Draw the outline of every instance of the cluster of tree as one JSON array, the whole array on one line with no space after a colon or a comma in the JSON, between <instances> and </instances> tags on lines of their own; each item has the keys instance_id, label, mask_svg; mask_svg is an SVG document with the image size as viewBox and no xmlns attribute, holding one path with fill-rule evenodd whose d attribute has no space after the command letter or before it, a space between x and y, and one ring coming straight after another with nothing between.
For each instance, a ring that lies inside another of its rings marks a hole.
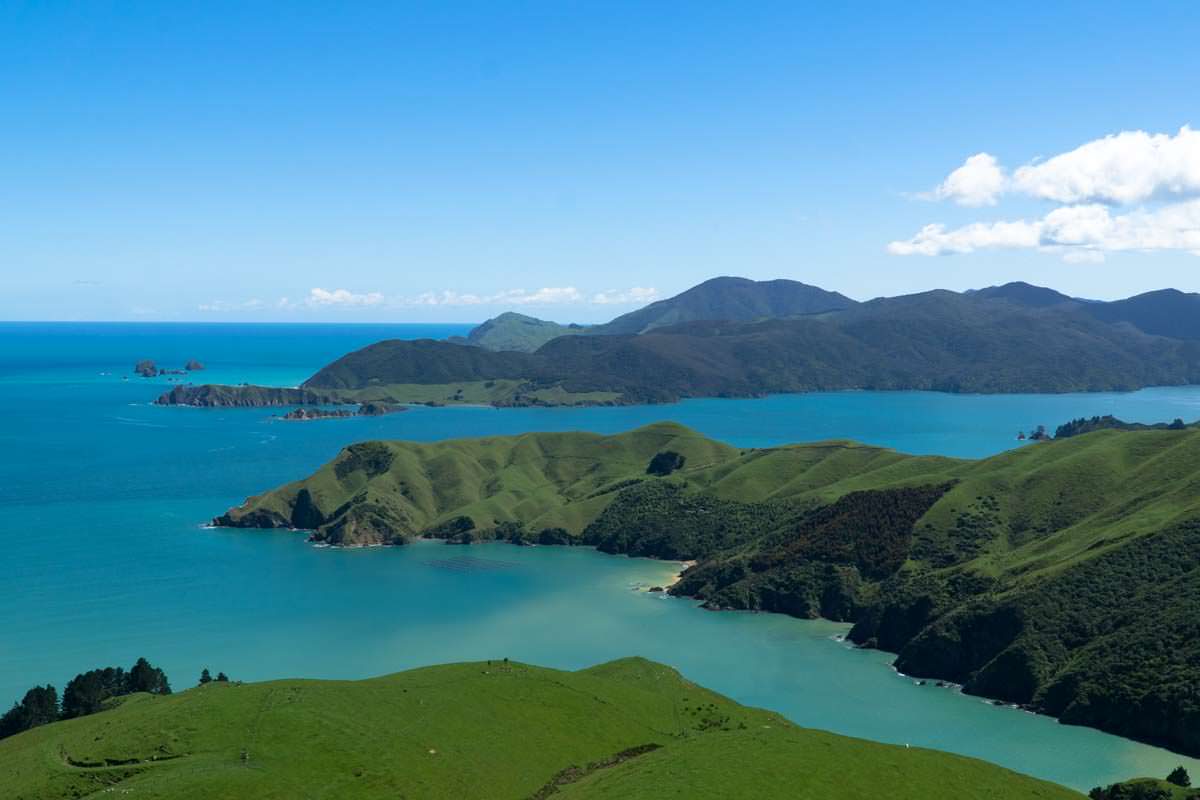
<instances>
[{"instance_id":1,"label":"cluster of tree","mask_svg":"<svg viewBox=\"0 0 1200 800\"><path fill-rule=\"evenodd\" d=\"M1089 800L1170 800L1179 796L1176 788L1189 788L1191 784L1190 777L1183 766L1178 766L1168 776L1165 782L1143 779L1114 784L1104 788L1095 786L1088 794ZM1200 789L1186 796L1190 800L1200 797Z\"/></svg>"},{"instance_id":2,"label":"cluster of tree","mask_svg":"<svg viewBox=\"0 0 1200 800\"><path fill-rule=\"evenodd\" d=\"M707 607L773 611L800 617L822 617L852 621L879 588L909 557L915 523L943 496L949 485L927 486L853 492L826 506L798 510L773 530L764 531L749 543L720 551L687 572L671 591L703 599Z\"/></svg>"},{"instance_id":3,"label":"cluster of tree","mask_svg":"<svg viewBox=\"0 0 1200 800\"><path fill-rule=\"evenodd\" d=\"M899 652L895 667L906 674L937 677L963 684L965 692L1005 700L1060 718L1064 723L1096 726L1112 733L1169 747L1191 755L1200 753L1200 644L1194 632L1200 615L1200 520L1188 520L1130 541L1036 580L988 579L960 572L908 571L898 574L868 612L860 615L848 639Z\"/></svg>"},{"instance_id":4,"label":"cluster of tree","mask_svg":"<svg viewBox=\"0 0 1200 800\"><path fill-rule=\"evenodd\" d=\"M213 678L208 668L206 667L202 669L198 684L201 685L205 685L212 682L225 683L229 682L228 676L223 672L218 672L217 676Z\"/></svg>"},{"instance_id":5,"label":"cluster of tree","mask_svg":"<svg viewBox=\"0 0 1200 800\"><path fill-rule=\"evenodd\" d=\"M1054 439L1061 439L1101 430L1111 429L1129 431L1152 430L1184 430L1191 427L1180 418L1177 418L1170 423L1161 423L1147 424L1126 422L1111 415L1106 415L1087 418L1077 418L1057 427Z\"/></svg>"},{"instance_id":6,"label":"cluster of tree","mask_svg":"<svg viewBox=\"0 0 1200 800\"><path fill-rule=\"evenodd\" d=\"M1048 433L1044 425L1037 425L1027 437L1023 432L1019 434L1018 438L1023 439L1027 438L1034 441L1043 441L1048 440L1052 437Z\"/></svg>"},{"instance_id":7,"label":"cluster of tree","mask_svg":"<svg viewBox=\"0 0 1200 800\"><path fill-rule=\"evenodd\" d=\"M596 547L603 552L672 559L703 559L717 552L749 541L779 527L796 510L789 505L780 503L742 503L692 491L674 482L648 481L622 490L605 509L582 533L582 543Z\"/></svg>"},{"instance_id":8,"label":"cluster of tree","mask_svg":"<svg viewBox=\"0 0 1200 800\"><path fill-rule=\"evenodd\" d=\"M477 541L503 541L521 545L539 544L544 545L572 545L577 539L562 527L547 527L535 532L528 529L522 522L508 521L497 522L492 528L478 529L470 517L462 515L426 529L421 534L423 538L442 539L451 544L470 544Z\"/></svg>"},{"instance_id":9,"label":"cluster of tree","mask_svg":"<svg viewBox=\"0 0 1200 800\"><path fill-rule=\"evenodd\" d=\"M649 463L646 470L647 474L659 476L666 476L677 470L681 469L685 463L685 457L674 451L661 451L654 456Z\"/></svg>"},{"instance_id":10,"label":"cluster of tree","mask_svg":"<svg viewBox=\"0 0 1200 800\"><path fill-rule=\"evenodd\" d=\"M33 687L0 720L0 739L28 729L59 720L85 716L102 710L107 702L113 698L140 692L163 695L170 694L171 690L167 677L161 669L153 666L144 658L140 658L128 671L119 667L106 667L79 674L68 683L63 692L60 705L57 689L51 685Z\"/></svg>"}]
</instances>

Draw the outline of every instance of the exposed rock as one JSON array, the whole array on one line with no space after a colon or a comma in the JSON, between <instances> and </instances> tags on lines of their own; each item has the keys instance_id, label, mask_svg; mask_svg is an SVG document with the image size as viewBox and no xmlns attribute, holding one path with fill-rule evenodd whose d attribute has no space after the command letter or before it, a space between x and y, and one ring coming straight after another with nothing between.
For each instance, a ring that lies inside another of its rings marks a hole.
<instances>
[{"instance_id":1,"label":"exposed rock","mask_svg":"<svg viewBox=\"0 0 1200 800\"><path fill-rule=\"evenodd\" d=\"M200 371L205 369L205 365L196 359L189 359L183 369L189 372L194 371Z\"/></svg>"},{"instance_id":2,"label":"exposed rock","mask_svg":"<svg viewBox=\"0 0 1200 800\"><path fill-rule=\"evenodd\" d=\"M380 416L392 413L400 412L408 410L405 406L392 404L376 401L369 401L361 404L357 412L359 416Z\"/></svg>"},{"instance_id":3,"label":"exposed rock","mask_svg":"<svg viewBox=\"0 0 1200 800\"><path fill-rule=\"evenodd\" d=\"M153 360L148 359L144 359L137 362L134 368L134 372L140 376L149 378L156 377L159 373L158 367Z\"/></svg>"},{"instance_id":4,"label":"exposed rock","mask_svg":"<svg viewBox=\"0 0 1200 800\"><path fill-rule=\"evenodd\" d=\"M356 415L349 410L341 409L297 408L281 416L282 420L310 420L334 418L347 418Z\"/></svg>"}]
</instances>

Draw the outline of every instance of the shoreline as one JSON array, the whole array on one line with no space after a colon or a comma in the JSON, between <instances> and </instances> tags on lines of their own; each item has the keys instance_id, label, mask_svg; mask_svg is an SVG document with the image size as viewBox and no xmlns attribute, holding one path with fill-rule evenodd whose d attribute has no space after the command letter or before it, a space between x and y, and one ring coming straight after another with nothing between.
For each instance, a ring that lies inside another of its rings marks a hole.
<instances>
[{"instance_id":1,"label":"shoreline","mask_svg":"<svg viewBox=\"0 0 1200 800\"><path fill-rule=\"evenodd\" d=\"M666 590L675 585L680 581L686 571L696 565L699 561L692 559L694 560L685 560L677 562L681 565L681 569L674 575L670 581L664 584L662 588Z\"/></svg>"}]
</instances>

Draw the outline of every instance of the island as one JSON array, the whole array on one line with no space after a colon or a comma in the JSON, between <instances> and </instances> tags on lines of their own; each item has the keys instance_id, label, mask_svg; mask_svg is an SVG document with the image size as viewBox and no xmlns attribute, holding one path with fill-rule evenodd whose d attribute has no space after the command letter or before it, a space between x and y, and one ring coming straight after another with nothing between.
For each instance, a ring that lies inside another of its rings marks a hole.
<instances>
[{"instance_id":1,"label":"island","mask_svg":"<svg viewBox=\"0 0 1200 800\"><path fill-rule=\"evenodd\" d=\"M141 359L134 366L134 373L142 377L150 378L168 375L184 375L194 371L205 370L204 364L194 359L188 360L182 369L172 369L160 368L152 359Z\"/></svg>"},{"instance_id":2,"label":"island","mask_svg":"<svg viewBox=\"0 0 1200 800\"><path fill-rule=\"evenodd\" d=\"M1193 755L1200 754L1200 639L1200 429L1103 430L1039 443L978 461L906 454L844 441L759 449L736 449L669 422L610 436L573 432L426 443L375 441L353 444L310 477L254 497L212 520L221 527L302 529L312 541L335 546L401 545L419 536L463 542L492 539L529 544L582 544L607 552L696 562L667 591L696 599L708 608L767 611L852 622L851 642L897 653L896 668L907 675L962 684L964 691Z\"/></svg>"},{"instance_id":3,"label":"island","mask_svg":"<svg viewBox=\"0 0 1200 800\"><path fill-rule=\"evenodd\" d=\"M306 421L322 419L341 419L365 416L375 417L407 410L406 407L376 402L369 402L361 404L357 409L300 407L280 416L281 421Z\"/></svg>"},{"instance_id":4,"label":"island","mask_svg":"<svg viewBox=\"0 0 1200 800\"><path fill-rule=\"evenodd\" d=\"M1022 283L965 293L940 290L861 303L799 282L719 278L599 326L567 328L520 316L491 319L463 341L386 340L352 352L323 367L298 387L287 390L253 386L185 385L160 396L159 405L242 406L359 403L485 404L498 407L665 403L693 397L755 397L773 393L849 390L918 390L983 393L1125 391L1149 386L1200 384L1200 328L1185 321L1187 310L1200 315L1200 296L1175 293L1130 304L1082 302ZM1143 312L1144 306L1164 308L1162 318Z\"/></svg>"}]
</instances>

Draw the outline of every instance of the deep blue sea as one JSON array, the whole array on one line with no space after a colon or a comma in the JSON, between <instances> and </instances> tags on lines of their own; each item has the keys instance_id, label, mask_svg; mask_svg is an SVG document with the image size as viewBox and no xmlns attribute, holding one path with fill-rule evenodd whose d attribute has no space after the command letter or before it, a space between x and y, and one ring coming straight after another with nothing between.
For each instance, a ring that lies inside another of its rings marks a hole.
<instances>
[{"instance_id":1,"label":"deep blue sea","mask_svg":"<svg viewBox=\"0 0 1200 800\"><path fill-rule=\"evenodd\" d=\"M247 496L305 475L352 441L380 437L424 440L539 430L619 431L657 420L672 419L736 445L752 446L848 437L913 452L980 457L1017 445L1016 432L1041 424L1052 427L1075 416L1109 413L1139 421L1200 418L1200 388L1153 389L1129 394L960 396L920 393L839 393L779 396L758 400L700 400L662 406L580 409L420 408L387 417L283 423L270 410L163 409L150 404L169 380L129 377L135 360L148 357L169 368L196 357L209 367L197 380L295 385L332 358L383 338L443 337L467 332L465 325L257 325L0 323L0 594L0 704L16 698L33 683L63 683L82 669L148 658L165 668L177 690L192 685L203 666L249 680L283 677L362 677L442 661L505 657L570 669L634 653L675 665L690 678L747 703L778 709L800 724L867 738L953 750L1082 789L1137 774L1163 775L1179 762L1200 774L1199 761L913 682L892 672L888 654L850 649L833 638L847 626L771 615L705 612L689 601L641 592L678 571L674 564L602 555L583 548L451 547L430 542L403 548L340 551L310 546L298 533L207 530L203 523Z\"/></svg>"}]
</instances>

